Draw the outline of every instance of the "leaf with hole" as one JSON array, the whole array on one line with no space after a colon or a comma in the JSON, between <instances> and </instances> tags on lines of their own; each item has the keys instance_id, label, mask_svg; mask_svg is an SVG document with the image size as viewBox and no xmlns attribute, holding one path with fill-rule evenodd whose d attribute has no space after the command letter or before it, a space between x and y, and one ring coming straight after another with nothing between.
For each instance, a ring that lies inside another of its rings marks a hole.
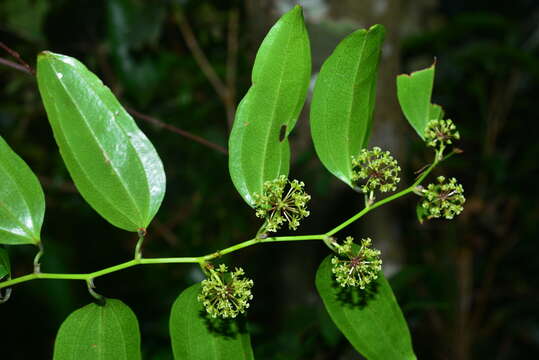
<instances>
[{"instance_id":1,"label":"leaf with hole","mask_svg":"<svg viewBox=\"0 0 539 360\"><path fill-rule=\"evenodd\" d=\"M331 55L324 63L317 77L312 100L310 115L311 133L316 152L323 165L333 174L344 182L351 186L352 170L352 156L357 155L361 149L367 145L370 134L376 95L376 80L385 29L380 25L376 25L367 30L362 29L354 32L341 41Z\"/></svg>"},{"instance_id":2,"label":"leaf with hole","mask_svg":"<svg viewBox=\"0 0 539 360\"><path fill-rule=\"evenodd\" d=\"M364 290L357 288L344 288L335 282L332 272L331 255L321 263L316 275L316 287L331 318L336 325L359 353L370 360L416 360L411 343L410 334L405 320L389 284L381 272L378 279Z\"/></svg>"},{"instance_id":3,"label":"leaf with hole","mask_svg":"<svg viewBox=\"0 0 539 360\"><path fill-rule=\"evenodd\" d=\"M245 360L254 359L249 335L246 329L245 319L241 317L230 319L210 318L197 298L200 292L201 286L199 282L184 290L176 300L172 308L170 320L170 332L174 357L178 360Z\"/></svg>"},{"instance_id":4,"label":"leaf with hole","mask_svg":"<svg viewBox=\"0 0 539 360\"><path fill-rule=\"evenodd\" d=\"M310 44L302 13L301 7L297 6L281 17L265 37L257 53L252 73L252 85L238 107L229 140L229 169L232 180L239 193L250 206L254 206L253 193L262 193L264 181L276 179L280 175L288 175L290 159L288 136L293 129L299 116L304 103L311 75L311 63Z\"/></svg>"},{"instance_id":5,"label":"leaf with hole","mask_svg":"<svg viewBox=\"0 0 539 360\"><path fill-rule=\"evenodd\" d=\"M428 68L407 74L402 74L397 77L397 94L400 105L405 117L421 138L425 139L425 131L427 124L430 120L443 118L444 115L443 110L439 105L431 104L431 98L433 87L435 71L435 63Z\"/></svg>"},{"instance_id":6,"label":"leaf with hole","mask_svg":"<svg viewBox=\"0 0 539 360\"><path fill-rule=\"evenodd\" d=\"M105 360L109 359L120 360L136 360L141 358L139 325L136 317L129 307L119 300L113 299L106 299L105 305L89 304L75 311L62 323L56 338L54 348L54 360L94 360L98 359Z\"/></svg>"},{"instance_id":7,"label":"leaf with hole","mask_svg":"<svg viewBox=\"0 0 539 360\"><path fill-rule=\"evenodd\" d=\"M42 188L37 178L28 166L9 146L0 136L0 244L12 245L23 244L39 244L41 240L40 235L45 209L45 200Z\"/></svg>"},{"instance_id":8,"label":"leaf with hole","mask_svg":"<svg viewBox=\"0 0 539 360\"><path fill-rule=\"evenodd\" d=\"M165 191L165 176L162 163L154 147L107 87L79 61L70 57L43 51L38 57L37 76L39 88L52 129L63 159L77 188L85 200L102 216L113 225L128 231L136 231L140 228L146 228L160 207Z\"/></svg>"}]
</instances>

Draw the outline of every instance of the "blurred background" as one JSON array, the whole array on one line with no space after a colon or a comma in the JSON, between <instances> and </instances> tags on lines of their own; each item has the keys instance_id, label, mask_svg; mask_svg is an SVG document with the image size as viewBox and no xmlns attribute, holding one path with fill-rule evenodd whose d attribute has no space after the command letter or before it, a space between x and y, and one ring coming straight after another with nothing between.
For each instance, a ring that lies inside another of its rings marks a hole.
<instances>
[{"instance_id":1,"label":"blurred background","mask_svg":"<svg viewBox=\"0 0 539 360\"><path fill-rule=\"evenodd\" d=\"M356 29L382 23L387 31L379 77L375 125L371 144L391 150L403 167L402 188L413 181L414 172L429 162L432 155L405 120L396 101L395 75L420 69L437 61L433 101L442 105L460 129L463 154L442 164L434 173L457 177L464 187L467 200L464 212L453 221L431 221L419 226L414 213L418 199L410 195L373 212L338 236L370 237L383 252L385 269L410 327L418 359L539 359L539 332L538 189L539 127L535 107L539 90L539 3L535 0L303 0L170 0L1 0L0 5L0 40L34 68L37 53L45 49L76 57L101 77L135 118L163 158L167 177L167 193L161 209L149 230L143 253L147 257L200 255L249 239L261 224L234 189L228 174L227 155L223 154L236 105L250 85L250 70L259 44L275 20L297 3L302 4L310 35L314 63L313 77L340 39ZM42 267L45 272L89 272L131 259L137 236L112 227L95 213L77 193L59 155L38 94L35 79L6 49L0 49L0 134L38 175L45 189L47 206L43 235L45 250ZM360 358L328 318L314 287L315 270L328 251L322 243L308 243L253 246L225 258L226 263L243 267L255 281L254 298L248 317L256 359L355 359ZM55 333L68 314L92 300L82 282L40 280L15 286L10 301L0 306L0 359L51 359ZM134 268L96 279L96 291L108 297L121 299L133 309L141 323L143 359L172 359L167 321L172 302L184 288L202 278L196 265L156 265ZM320 233L332 228L359 210L364 200L328 173L317 160L311 140L306 110L291 137L293 157L290 177L303 180L312 196L310 217L301 225L298 234ZM35 249L30 246L8 247L15 276L30 272ZM218 145L211 147L185 136L184 130Z\"/></svg>"}]
</instances>

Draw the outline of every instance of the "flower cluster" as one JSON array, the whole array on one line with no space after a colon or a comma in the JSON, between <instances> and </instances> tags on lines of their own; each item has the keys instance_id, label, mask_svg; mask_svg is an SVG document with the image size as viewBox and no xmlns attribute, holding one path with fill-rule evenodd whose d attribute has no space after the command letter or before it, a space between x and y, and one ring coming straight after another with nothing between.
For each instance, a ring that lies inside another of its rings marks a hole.
<instances>
[{"instance_id":1,"label":"flower cluster","mask_svg":"<svg viewBox=\"0 0 539 360\"><path fill-rule=\"evenodd\" d=\"M460 138L459 132L457 131L456 127L451 119L444 120L440 119L441 120L432 120L428 122L425 132L425 139L427 146L442 149L447 145L451 145L454 140L459 140Z\"/></svg>"},{"instance_id":2,"label":"flower cluster","mask_svg":"<svg viewBox=\"0 0 539 360\"><path fill-rule=\"evenodd\" d=\"M209 274L208 278L202 281L202 285L201 294L199 294L198 299L204 306L207 312L211 317L234 318L241 313L243 314L249 306L249 302L253 297L251 291L253 284L252 280L244 277L244 271L240 268L236 268L234 272L229 272L226 265L222 264L218 267L208 266L208 270Z\"/></svg>"},{"instance_id":3,"label":"flower cluster","mask_svg":"<svg viewBox=\"0 0 539 360\"><path fill-rule=\"evenodd\" d=\"M362 149L358 155L352 158L352 164L353 168L352 181L355 185L359 186L362 192L366 194L374 191L378 189L382 192L395 191L396 185L400 180L398 176L400 169L396 160L392 157L388 151L383 152L378 146L371 149L373 150Z\"/></svg>"},{"instance_id":4,"label":"flower cluster","mask_svg":"<svg viewBox=\"0 0 539 360\"><path fill-rule=\"evenodd\" d=\"M342 287L346 287L350 286L355 287L359 286L361 289L365 289L368 284L377 279L379 271L381 270L382 261L380 258L381 251L371 248L371 238L361 239L361 245L355 244L352 237L347 237L345 241L342 245L337 245L337 251L340 257L334 256L331 261L333 265L332 271L335 275L336 280Z\"/></svg>"},{"instance_id":5,"label":"flower cluster","mask_svg":"<svg viewBox=\"0 0 539 360\"><path fill-rule=\"evenodd\" d=\"M439 176L437 179L438 183L428 185L426 189L421 189L420 192L424 198L420 205L425 211L428 218L436 218L443 217L447 219L451 219L462 212L465 199L463 195L464 191L462 185L458 184L456 179L452 178L447 182L445 176Z\"/></svg>"},{"instance_id":6,"label":"flower cluster","mask_svg":"<svg viewBox=\"0 0 539 360\"><path fill-rule=\"evenodd\" d=\"M254 194L254 200L256 216L266 219L265 230L269 232L275 232L287 221L289 229L295 230L299 225L300 220L305 217L309 216L309 212L306 208L307 203L311 197L304 190L304 183L296 180L289 181L286 176L282 175L276 179L271 181L266 181L263 185L263 194ZM286 185L289 185L288 190L285 192Z\"/></svg>"}]
</instances>

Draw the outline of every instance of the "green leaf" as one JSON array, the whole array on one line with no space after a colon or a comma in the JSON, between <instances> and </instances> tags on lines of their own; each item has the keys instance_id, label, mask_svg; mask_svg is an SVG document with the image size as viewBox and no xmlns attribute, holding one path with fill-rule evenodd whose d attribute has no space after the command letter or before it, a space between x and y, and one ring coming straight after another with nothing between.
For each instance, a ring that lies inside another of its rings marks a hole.
<instances>
[{"instance_id":1,"label":"green leaf","mask_svg":"<svg viewBox=\"0 0 539 360\"><path fill-rule=\"evenodd\" d=\"M37 75L39 88L54 135L64 161L81 195L97 212L113 225L129 231L147 227L160 207L165 191L165 176L162 163L152 144L140 130L109 89L92 73L82 64L74 58L49 52L42 52L38 58Z\"/></svg>"},{"instance_id":2,"label":"green leaf","mask_svg":"<svg viewBox=\"0 0 539 360\"><path fill-rule=\"evenodd\" d=\"M202 305L197 299L201 286L199 282L182 292L173 305L170 320L170 333L174 357L178 360L234 360L239 359L243 360L254 359L249 336L245 328L245 320L240 318L228 319L212 318L208 316Z\"/></svg>"},{"instance_id":3,"label":"green leaf","mask_svg":"<svg viewBox=\"0 0 539 360\"><path fill-rule=\"evenodd\" d=\"M399 360L416 359L412 347L410 335L407 325L390 286L381 272L377 280L372 287L362 290L358 288L342 288L334 280L332 272L331 256L328 256L321 264L316 275L316 287L332 320L359 353L370 360Z\"/></svg>"},{"instance_id":4,"label":"green leaf","mask_svg":"<svg viewBox=\"0 0 539 360\"><path fill-rule=\"evenodd\" d=\"M431 98L433 86L435 70L435 64L425 69L411 73L410 75L404 74L397 76L397 95L402 110L406 118L410 124L416 131L421 138L424 139L424 134L427 123L431 120L439 117L443 117L443 111L440 106L431 104Z\"/></svg>"},{"instance_id":5,"label":"green leaf","mask_svg":"<svg viewBox=\"0 0 539 360\"><path fill-rule=\"evenodd\" d=\"M54 360L134 360L141 359L140 340L140 333L137 318L130 308L118 299L106 299L105 306L100 306L92 303L81 308L72 313L62 324L57 335L54 347Z\"/></svg>"},{"instance_id":6,"label":"green leaf","mask_svg":"<svg viewBox=\"0 0 539 360\"><path fill-rule=\"evenodd\" d=\"M440 120L444 118L445 113L443 109L440 105L435 104L431 104L429 115L429 121L432 120Z\"/></svg>"},{"instance_id":7,"label":"green leaf","mask_svg":"<svg viewBox=\"0 0 539 360\"><path fill-rule=\"evenodd\" d=\"M40 244L40 234L44 216L45 208L45 201L43 191L37 178L28 166L9 146L0 136L0 240L0 244L14 245L21 244Z\"/></svg>"},{"instance_id":8,"label":"green leaf","mask_svg":"<svg viewBox=\"0 0 539 360\"><path fill-rule=\"evenodd\" d=\"M311 60L309 39L303 18L301 7L297 6L281 17L269 32L259 48L255 61L252 74L252 85L239 105L229 140L229 168L232 180L237 190L250 206L254 206L253 193L262 193L264 181L276 179L279 175L288 175L290 159L288 136L294 127L304 103L310 79L311 69Z\"/></svg>"},{"instance_id":9,"label":"green leaf","mask_svg":"<svg viewBox=\"0 0 539 360\"><path fill-rule=\"evenodd\" d=\"M5 276L10 277L11 275L11 270L9 256L5 248L0 247L0 280L2 280Z\"/></svg>"},{"instance_id":10,"label":"green leaf","mask_svg":"<svg viewBox=\"0 0 539 360\"><path fill-rule=\"evenodd\" d=\"M326 168L333 174L344 182L351 186L352 168L352 157L368 144L372 122L376 93L376 78L385 31L382 25L376 25L367 30L362 29L354 32L341 41L332 54L324 63L317 78L311 106L310 119L312 139L318 156Z\"/></svg>"}]
</instances>

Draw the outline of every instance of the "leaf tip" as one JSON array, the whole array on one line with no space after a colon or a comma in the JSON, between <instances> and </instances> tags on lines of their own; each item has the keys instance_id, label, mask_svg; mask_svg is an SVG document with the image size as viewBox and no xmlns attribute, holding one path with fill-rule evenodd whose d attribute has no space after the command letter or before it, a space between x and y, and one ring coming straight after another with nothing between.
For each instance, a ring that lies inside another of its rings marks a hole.
<instances>
[{"instance_id":1,"label":"leaf tip","mask_svg":"<svg viewBox=\"0 0 539 360\"><path fill-rule=\"evenodd\" d=\"M290 18L291 20L296 21L298 20L303 22L303 10L302 6L298 4L299 5L296 5L289 11L282 16L282 19Z\"/></svg>"},{"instance_id":2,"label":"leaf tip","mask_svg":"<svg viewBox=\"0 0 539 360\"><path fill-rule=\"evenodd\" d=\"M376 24L372 26L368 29L369 34L370 33L373 33L382 36L384 36L386 31L385 27L381 24Z\"/></svg>"},{"instance_id":3,"label":"leaf tip","mask_svg":"<svg viewBox=\"0 0 539 360\"><path fill-rule=\"evenodd\" d=\"M41 51L38 55L38 62L45 61L58 61L62 62L71 66L76 66L79 62L74 58L69 56L56 53L53 52L48 50L43 50L45 51Z\"/></svg>"}]
</instances>

